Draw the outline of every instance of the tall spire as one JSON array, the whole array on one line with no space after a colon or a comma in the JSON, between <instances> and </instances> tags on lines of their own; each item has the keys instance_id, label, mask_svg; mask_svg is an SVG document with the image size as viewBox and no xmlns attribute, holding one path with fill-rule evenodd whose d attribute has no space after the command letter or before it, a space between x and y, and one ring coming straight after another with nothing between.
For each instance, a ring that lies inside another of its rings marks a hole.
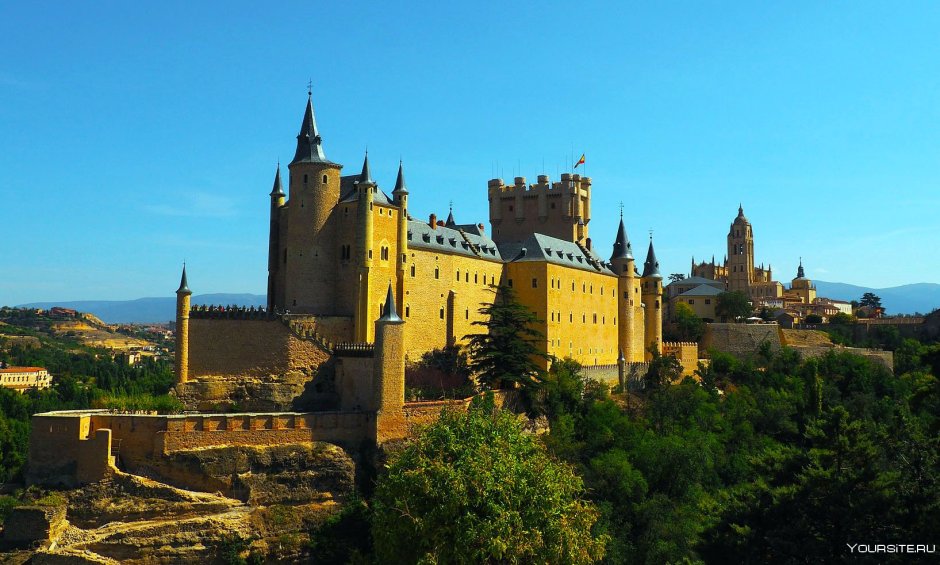
<instances>
[{"instance_id":1,"label":"tall spire","mask_svg":"<svg viewBox=\"0 0 940 565\"><path fill-rule=\"evenodd\" d=\"M662 279L659 269L659 263L655 255L652 238L651 234L647 257L644 265L644 269L641 276L645 278L648 277Z\"/></svg>"},{"instance_id":2,"label":"tall spire","mask_svg":"<svg viewBox=\"0 0 940 565\"><path fill-rule=\"evenodd\" d=\"M408 192L403 173L403 165L401 159L400 161L399 169L393 194L397 193L402 194L408 194Z\"/></svg>"},{"instance_id":3,"label":"tall spire","mask_svg":"<svg viewBox=\"0 0 940 565\"><path fill-rule=\"evenodd\" d=\"M330 163L326 158L322 148L322 141L317 128L312 105L312 95L308 88L308 99L301 127L300 132L297 136L297 146L295 154L291 164L303 162Z\"/></svg>"},{"instance_id":4,"label":"tall spire","mask_svg":"<svg viewBox=\"0 0 940 565\"><path fill-rule=\"evenodd\" d=\"M191 295L192 293L188 286L187 278L186 269L185 263L184 262L182 273L180 286L176 292L179 295Z\"/></svg>"},{"instance_id":5,"label":"tall spire","mask_svg":"<svg viewBox=\"0 0 940 565\"><path fill-rule=\"evenodd\" d=\"M402 320L398 314L396 309L394 296L391 281L388 287L384 311L383 315L379 318L379 321L388 322L401 322Z\"/></svg>"},{"instance_id":6,"label":"tall spire","mask_svg":"<svg viewBox=\"0 0 940 565\"><path fill-rule=\"evenodd\" d=\"M364 185L366 184L375 186L375 183L371 176L368 157L368 151L366 151L362 169L359 178L357 182Z\"/></svg>"},{"instance_id":7,"label":"tall spire","mask_svg":"<svg viewBox=\"0 0 940 565\"><path fill-rule=\"evenodd\" d=\"M445 227L452 227L456 226L456 222L455 222L452 210L452 200L449 205L449 214L445 222Z\"/></svg>"},{"instance_id":8,"label":"tall spire","mask_svg":"<svg viewBox=\"0 0 940 565\"><path fill-rule=\"evenodd\" d=\"M633 260L632 247L627 236L624 223L621 217L616 238L613 247L613 252L609 261L613 261L616 259L622 259Z\"/></svg>"},{"instance_id":9,"label":"tall spire","mask_svg":"<svg viewBox=\"0 0 940 565\"><path fill-rule=\"evenodd\" d=\"M285 194L283 190L282 185L280 173L280 167L278 162L276 173L272 190L269 196L284 196Z\"/></svg>"},{"instance_id":10,"label":"tall spire","mask_svg":"<svg viewBox=\"0 0 940 565\"><path fill-rule=\"evenodd\" d=\"M804 268L802 264L802 259L800 256L800 260L798 269L797 278L801 278L799 279L805 278L805 273Z\"/></svg>"}]
</instances>

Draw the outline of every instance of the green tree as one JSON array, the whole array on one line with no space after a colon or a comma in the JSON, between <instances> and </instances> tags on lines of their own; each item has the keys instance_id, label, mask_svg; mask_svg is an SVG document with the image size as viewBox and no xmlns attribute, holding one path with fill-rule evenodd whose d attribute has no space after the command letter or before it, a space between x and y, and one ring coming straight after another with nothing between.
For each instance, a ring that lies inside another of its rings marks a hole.
<instances>
[{"instance_id":1,"label":"green tree","mask_svg":"<svg viewBox=\"0 0 940 565\"><path fill-rule=\"evenodd\" d=\"M881 300L878 296L871 292L864 293L859 302L859 306L865 306L873 308L878 308L882 307Z\"/></svg>"},{"instance_id":2,"label":"green tree","mask_svg":"<svg viewBox=\"0 0 940 565\"><path fill-rule=\"evenodd\" d=\"M810 314L805 317L805 323L810 324L821 324L823 320L821 316L817 314Z\"/></svg>"},{"instance_id":3,"label":"green tree","mask_svg":"<svg viewBox=\"0 0 940 565\"><path fill-rule=\"evenodd\" d=\"M674 311L674 330L675 338L679 341L696 342L700 340L704 334L705 328L705 322L697 316L691 307L687 304L681 302L677 302Z\"/></svg>"},{"instance_id":4,"label":"green tree","mask_svg":"<svg viewBox=\"0 0 940 565\"><path fill-rule=\"evenodd\" d=\"M373 501L373 540L379 562L428 563L502 562L587 563L602 559L607 538L590 533L599 514L594 507L580 498L584 491L581 479L566 465L553 460L535 437L524 432L516 416L477 402L464 414L448 411L393 457L386 473L379 478Z\"/></svg>"},{"instance_id":5,"label":"green tree","mask_svg":"<svg viewBox=\"0 0 940 565\"><path fill-rule=\"evenodd\" d=\"M543 374L536 360L549 358L540 348L545 336L533 326L539 321L533 312L517 301L513 289L507 285L501 284L495 290L496 295L493 303L485 303L479 310L484 319L472 324L486 328L486 332L464 336L468 341L467 347L470 359L469 369L475 373L481 388L488 389L512 388L516 383L530 390L537 386Z\"/></svg>"},{"instance_id":6,"label":"green tree","mask_svg":"<svg viewBox=\"0 0 940 565\"><path fill-rule=\"evenodd\" d=\"M734 321L740 318L746 318L752 313L752 305L747 295L740 291L721 292L717 297L716 314L724 321Z\"/></svg>"},{"instance_id":7,"label":"green tree","mask_svg":"<svg viewBox=\"0 0 940 565\"><path fill-rule=\"evenodd\" d=\"M668 280L671 282L677 282L685 279L686 278L684 274L680 273L673 273L669 275L668 276Z\"/></svg>"},{"instance_id":8,"label":"green tree","mask_svg":"<svg viewBox=\"0 0 940 565\"><path fill-rule=\"evenodd\" d=\"M855 321L853 316L849 314L843 312L839 312L830 318L830 324L839 325L845 325L853 323Z\"/></svg>"}]
</instances>

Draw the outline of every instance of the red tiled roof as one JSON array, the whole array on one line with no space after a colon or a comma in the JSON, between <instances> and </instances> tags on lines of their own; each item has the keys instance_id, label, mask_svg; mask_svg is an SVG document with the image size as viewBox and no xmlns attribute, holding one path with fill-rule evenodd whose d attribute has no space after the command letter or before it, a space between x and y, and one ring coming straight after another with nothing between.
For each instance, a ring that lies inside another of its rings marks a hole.
<instances>
[{"instance_id":1,"label":"red tiled roof","mask_svg":"<svg viewBox=\"0 0 940 565\"><path fill-rule=\"evenodd\" d=\"M0 373L10 373L29 372L33 372L44 371L45 369L41 367L9 367L5 369L0 369Z\"/></svg>"}]
</instances>

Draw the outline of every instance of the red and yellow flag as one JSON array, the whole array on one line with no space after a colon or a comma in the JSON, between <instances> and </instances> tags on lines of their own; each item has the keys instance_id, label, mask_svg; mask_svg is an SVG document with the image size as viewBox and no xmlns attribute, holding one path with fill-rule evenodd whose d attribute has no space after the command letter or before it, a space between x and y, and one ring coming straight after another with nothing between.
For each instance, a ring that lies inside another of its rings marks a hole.
<instances>
[{"instance_id":1,"label":"red and yellow flag","mask_svg":"<svg viewBox=\"0 0 940 565\"><path fill-rule=\"evenodd\" d=\"M586 164L585 163L585 154L582 154L578 161L575 163L574 168L576 168L580 165Z\"/></svg>"}]
</instances>

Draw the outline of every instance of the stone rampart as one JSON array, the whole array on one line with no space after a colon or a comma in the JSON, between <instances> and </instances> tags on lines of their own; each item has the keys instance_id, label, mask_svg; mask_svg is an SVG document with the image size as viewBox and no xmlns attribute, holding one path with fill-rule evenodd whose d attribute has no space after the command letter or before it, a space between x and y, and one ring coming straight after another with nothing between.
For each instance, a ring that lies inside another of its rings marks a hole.
<instances>
[{"instance_id":1,"label":"stone rampart","mask_svg":"<svg viewBox=\"0 0 940 565\"><path fill-rule=\"evenodd\" d=\"M672 355L676 357L682 367L684 376L692 376L697 369L699 360L699 351L698 344L694 342L664 342L662 345L662 355Z\"/></svg>"},{"instance_id":2,"label":"stone rampart","mask_svg":"<svg viewBox=\"0 0 940 565\"><path fill-rule=\"evenodd\" d=\"M782 347L779 326L775 324L746 324L724 323L712 323L706 325L706 330L702 342L701 349L706 352L713 350L732 354L739 357L752 357L765 347L772 353L780 351Z\"/></svg>"}]
</instances>

